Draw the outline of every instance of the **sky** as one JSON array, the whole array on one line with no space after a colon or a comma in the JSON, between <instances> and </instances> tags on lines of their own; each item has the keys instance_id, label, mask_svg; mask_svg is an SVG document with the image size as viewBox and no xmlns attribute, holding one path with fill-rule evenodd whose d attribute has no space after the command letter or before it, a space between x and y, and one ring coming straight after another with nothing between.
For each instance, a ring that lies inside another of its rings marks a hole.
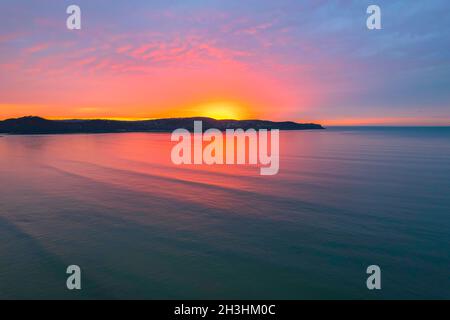
<instances>
[{"instance_id":1,"label":"sky","mask_svg":"<svg viewBox=\"0 0 450 320\"><path fill-rule=\"evenodd\" d=\"M450 125L450 0L355 0L306 1L296 0L187 0L181 1L161 0L0 0L0 119L33 115L53 119L84 118L139 119L168 117L205 116L220 118L287 120L335 125ZM73 3L81 7L82 30L67 30L66 25L66 8ZM372 3L381 7L382 30L368 30L366 26L367 8Z\"/></svg>"}]
</instances>

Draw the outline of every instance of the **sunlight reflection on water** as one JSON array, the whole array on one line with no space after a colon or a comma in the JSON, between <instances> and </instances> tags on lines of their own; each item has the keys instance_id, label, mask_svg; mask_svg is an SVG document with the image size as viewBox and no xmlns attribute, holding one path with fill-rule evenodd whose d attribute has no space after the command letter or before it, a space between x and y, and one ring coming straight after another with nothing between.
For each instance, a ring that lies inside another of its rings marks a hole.
<instances>
[{"instance_id":1,"label":"sunlight reflection on water","mask_svg":"<svg viewBox=\"0 0 450 320\"><path fill-rule=\"evenodd\" d=\"M0 139L0 257L0 298L273 298L371 298L365 287L365 266L376 263L382 266L384 290L376 297L450 297L449 286L441 286L449 280L450 222L450 135L448 129L430 129L419 134L406 130L330 129L325 131L281 132L280 174L262 177L255 166L174 166L170 160L171 143L169 134L128 133L124 134L24 136L5 136ZM83 270L84 289L77 297L64 289L66 267L70 264L79 264Z\"/></svg>"}]
</instances>

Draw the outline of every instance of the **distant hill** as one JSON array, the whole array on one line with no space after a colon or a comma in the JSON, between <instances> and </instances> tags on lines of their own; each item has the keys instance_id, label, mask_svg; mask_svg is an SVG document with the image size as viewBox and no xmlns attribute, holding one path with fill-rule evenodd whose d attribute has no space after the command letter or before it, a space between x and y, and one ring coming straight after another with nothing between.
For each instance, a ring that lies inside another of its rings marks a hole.
<instances>
[{"instance_id":1,"label":"distant hill","mask_svg":"<svg viewBox=\"0 0 450 320\"><path fill-rule=\"evenodd\" d=\"M210 118L199 117L191 118L173 118L150 120L128 121L104 120L49 120L38 117L22 117L24 118L11 119L0 121L0 133L11 134L53 134L76 133L109 133L132 132L170 132L179 128L184 128L190 131L193 131L194 120L201 120L203 123L203 129L216 128L220 130L233 129L241 128L245 130L250 128L259 129L301 130L318 129L324 129L320 124L304 124L292 122L276 122L260 120L217 120Z\"/></svg>"}]
</instances>

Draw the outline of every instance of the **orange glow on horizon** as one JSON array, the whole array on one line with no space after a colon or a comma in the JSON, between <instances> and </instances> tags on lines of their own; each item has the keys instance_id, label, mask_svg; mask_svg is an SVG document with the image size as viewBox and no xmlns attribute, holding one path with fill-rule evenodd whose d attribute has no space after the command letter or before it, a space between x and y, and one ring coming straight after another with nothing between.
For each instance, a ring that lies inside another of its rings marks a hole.
<instances>
[{"instance_id":1,"label":"orange glow on horizon","mask_svg":"<svg viewBox=\"0 0 450 320\"><path fill-rule=\"evenodd\" d=\"M201 116L213 118L219 120L227 119L242 120L248 117L248 113L242 105L238 103L232 102L223 101L221 102L217 102L207 103L194 108L199 110L195 113Z\"/></svg>"},{"instance_id":2,"label":"orange glow on horizon","mask_svg":"<svg viewBox=\"0 0 450 320\"><path fill-rule=\"evenodd\" d=\"M117 120L127 121L144 120L167 118L207 117L219 120L227 119L240 120L248 119L252 114L244 103L224 100L218 100L218 101L202 103L194 103L187 107L169 108L161 112L154 112L155 108L148 108L143 106L120 108L125 111L111 110L108 108L89 108L85 107L79 108L75 108L76 112L69 113L57 111L65 109L61 107L34 105L0 105L0 118L2 120L27 116L37 116L51 120L59 120L78 119L85 120L94 119ZM10 112L5 113L1 111L6 109ZM144 112L147 108L149 112Z\"/></svg>"},{"instance_id":3,"label":"orange glow on horizon","mask_svg":"<svg viewBox=\"0 0 450 320\"><path fill-rule=\"evenodd\" d=\"M430 118L426 119L414 117L357 118L327 119L317 119L303 118L291 119L273 115L267 112L259 113L254 112L254 107L250 107L247 103L230 100L217 100L211 99L210 102L196 103L187 104L184 107L162 108L161 112L155 111L155 107L149 107L141 106L117 108L88 108L84 107L78 108L74 107L75 112L70 112L61 106L23 105L12 105L0 104L0 121L5 119L18 118L26 116L37 116L51 120L56 120L79 119L84 120L95 119L128 121L147 120L166 118L176 118L207 117L219 120L229 119L238 120L258 119L262 120L285 121L295 121L301 123L316 123L325 126L437 126L450 126L450 122L444 118Z\"/></svg>"}]
</instances>

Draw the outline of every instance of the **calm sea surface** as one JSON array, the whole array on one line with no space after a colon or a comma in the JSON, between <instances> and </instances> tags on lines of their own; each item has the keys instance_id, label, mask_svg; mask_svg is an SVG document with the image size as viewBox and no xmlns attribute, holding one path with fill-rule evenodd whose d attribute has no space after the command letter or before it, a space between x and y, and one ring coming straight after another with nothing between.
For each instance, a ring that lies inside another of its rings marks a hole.
<instances>
[{"instance_id":1,"label":"calm sea surface","mask_svg":"<svg viewBox=\"0 0 450 320\"><path fill-rule=\"evenodd\" d=\"M450 128L332 128L322 131L281 132L280 174L262 178L257 167L241 166L174 166L170 160L170 135L137 133L123 134L25 136L0 136L0 298L70 298L223 299L384 298L450 298ZM82 267L82 290L74 293L66 289L66 267L73 264ZM366 289L366 267L373 264L380 265L382 272L382 290L375 292Z\"/></svg>"}]
</instances>

